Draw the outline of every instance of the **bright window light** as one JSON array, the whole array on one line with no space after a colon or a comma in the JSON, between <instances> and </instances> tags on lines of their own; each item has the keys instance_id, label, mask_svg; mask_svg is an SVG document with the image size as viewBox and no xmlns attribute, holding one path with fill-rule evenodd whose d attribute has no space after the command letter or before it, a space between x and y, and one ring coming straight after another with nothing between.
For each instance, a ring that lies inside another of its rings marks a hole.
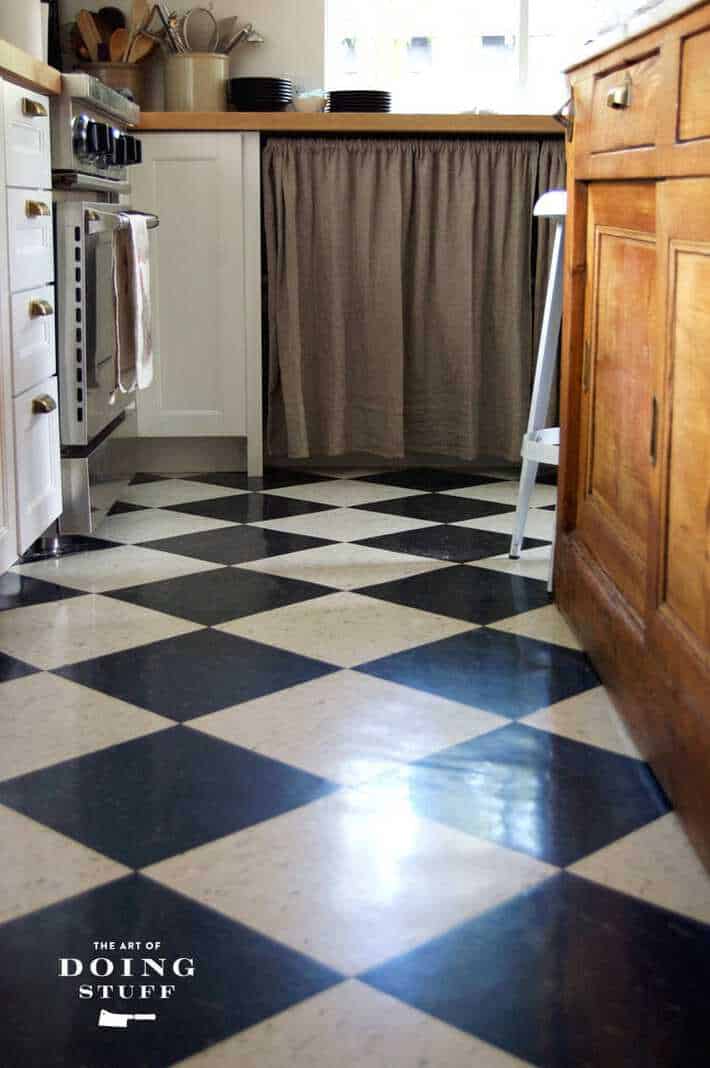
<instances>
[{"instance_id":1,"label":"bright window light","mask_svg":"<svg viewBox=\"0 0 710 1068\"><path fill-rule=\"evenodd\" d=\"M642 0L496 0L492 3L475 0L326 0L326 84L329 89L357 88L388 89L393 95L393 109L400 112L445 112L490 111L505 113L552 113L561 106L567 95L562 71L586 41L608 26L622 21L631 11L642 6Z\"/></svg>"}]
</instances>

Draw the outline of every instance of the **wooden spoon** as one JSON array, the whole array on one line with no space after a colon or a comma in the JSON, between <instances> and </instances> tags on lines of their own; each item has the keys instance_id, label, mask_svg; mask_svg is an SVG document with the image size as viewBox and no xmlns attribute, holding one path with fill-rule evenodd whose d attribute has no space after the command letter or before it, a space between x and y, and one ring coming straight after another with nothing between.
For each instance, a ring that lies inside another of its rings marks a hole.
<instances>
[{"instance_id":1,"label":"wooden spoon","mask_svg":"<svg viewBox=\"0 0 710 1068\"><path fill-rule=\"evenodd\" d=\"M130 36L129 31L124 27L117 29L112 33L109 46L110 50L110 58L111 62L122 62L127 48Z\"/></svg>"},{"instance_id":2,"label":"wooden spoon","mask_svg":"<svg viewBox=\"0 0 710 1068\"><path fill-rule=\"evenodd\" d=\"M152 53L156 45L156 42L143 34L139 34L135 39L130 49L127 62L134 63L138 63Z\"/></svg>"},{"instance_id":3,"label":"wooden spoon","mask_svg":"<svg viewBox=\"0 0 710 1068\"><path fill-rule=\"evenodd\" d=\"M82 9L77 16L77 23L81 36L88 51L92 62L96 63L98 60L98 45L102 43L102 39L93 16L89 11Z\"/></svg>"},{"instance_id":4,"label":"wooden spoon","mask_svg":"<svg viewBox=\"0 0 710 1068\"><path fill-rule=\"evenodd\" d=\"M136 33L143 29L147 25L152 9L149 0L133 0L132 4L131 19L131 28Z\"/></svg>"}]
</instances>

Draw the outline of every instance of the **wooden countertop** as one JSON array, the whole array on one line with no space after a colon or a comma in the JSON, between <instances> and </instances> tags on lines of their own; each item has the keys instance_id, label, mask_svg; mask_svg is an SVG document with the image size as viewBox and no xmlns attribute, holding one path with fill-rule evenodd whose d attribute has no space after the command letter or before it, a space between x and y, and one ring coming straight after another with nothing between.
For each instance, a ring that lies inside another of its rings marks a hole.
<instances>
[{"instance_id":1,"label":"wooden countertop","mask_svg":"<svg viewBox=\"0 0 710 1068\"><path fill-rule=\"evenodd\" d=\"M144 131L200 131L204 132L227 131L252 131L270 133L310 133L333 134L341 133L418 134L553 134L562 134L562 128L552 117L544 115L487 115L441 114L434 115L358 113L308 114L293 112L267 112L263 113L233 112L192 113L184 112L142 112L139 128Z\"/></svg>"},{"instance_id":2,"label":"wooden countertop","mask_svg":"<svg viewBox=\"0 0 710 1068\"><path fill-rule=\"evenodd\" d=\"M19 48L0 38L0 77L16 82L42 93L58 96L61 91L61 76L60 72L31 56Z\"/></svg>"}]
</instances>

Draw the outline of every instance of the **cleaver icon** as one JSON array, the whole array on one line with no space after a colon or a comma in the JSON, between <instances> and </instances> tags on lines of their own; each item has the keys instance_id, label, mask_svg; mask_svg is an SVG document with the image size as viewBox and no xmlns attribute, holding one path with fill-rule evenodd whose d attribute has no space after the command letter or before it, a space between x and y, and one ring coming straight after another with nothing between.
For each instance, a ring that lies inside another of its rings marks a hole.
<instances>
[{"instance_id":1,"label":"cleaver icon","mask_svg":"<svg viewBox=\"0 0 710 1068\"><path fill-rule=\"evenodd\" d=\"M139 1020L154 1021L157 1019L156 1014L120 1014L111 1012L105 1009L101 1009L98 1023L98 1027L127 1028L129 1020Z\"/></svg>"}]
</instances>

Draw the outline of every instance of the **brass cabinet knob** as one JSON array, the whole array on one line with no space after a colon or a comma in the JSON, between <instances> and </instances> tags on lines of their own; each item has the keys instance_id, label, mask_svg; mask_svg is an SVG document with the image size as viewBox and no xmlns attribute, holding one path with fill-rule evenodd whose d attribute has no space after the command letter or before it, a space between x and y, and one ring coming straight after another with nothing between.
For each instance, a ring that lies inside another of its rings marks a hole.
<instances>
[{"instance_id":1,"label":"brass cabinet knob","mask_svg":"<svg viewBox=\"0 0 710 1068\"><path fill-rule=\"evenodd\" d=\"M28 200L26 203L26 215L30 218L48 216L51 214L49 205L41 201Z\"/></svg>"},{"instance_id":2,"label":"brass cabinet knob","mask_svg":"<svg viewBox=\"0 0 710 1068\"><path fill-rule=\"evenodd\" d=\"M631 103L631 80L628 75L623 85L612 87L607 94L607 106L612 109L617 110L627 109Z\"/></svg>"},{"instance_id":3,"label":"brass cabinet knob","mask_svg":"<svg viewBox=\"0 0 710 1068\"><path fill-rule=\"evenodd\" d=\"M41 299L33 299L30 301L29 312L31 318L48 317L53 315L54 311L53 307L48 301Z\"/></svg>"},{"instance_id":4,"label":"brass cabinet knob","mask_svg":"<svg viewBox=\"0 0 710 1068\"><path fill-rule=\"evenodd\" d=\"M32 117L46 117L48 113L46 106L38 101L26 97L22 99L22 111L25 116Z\"/></svg>"},{"instance_id":5,"label":"brass cabinet knob","mask_svg":"<svg viewBox=\"0 0 710 1068\"><path fill-rule=\"evenodd\" d=\"M48 414L56 410L57 406L56 402L53 397L47 394L46 394L33 398L32 409L33 414Z\"/></svg>"}]
</instances>

